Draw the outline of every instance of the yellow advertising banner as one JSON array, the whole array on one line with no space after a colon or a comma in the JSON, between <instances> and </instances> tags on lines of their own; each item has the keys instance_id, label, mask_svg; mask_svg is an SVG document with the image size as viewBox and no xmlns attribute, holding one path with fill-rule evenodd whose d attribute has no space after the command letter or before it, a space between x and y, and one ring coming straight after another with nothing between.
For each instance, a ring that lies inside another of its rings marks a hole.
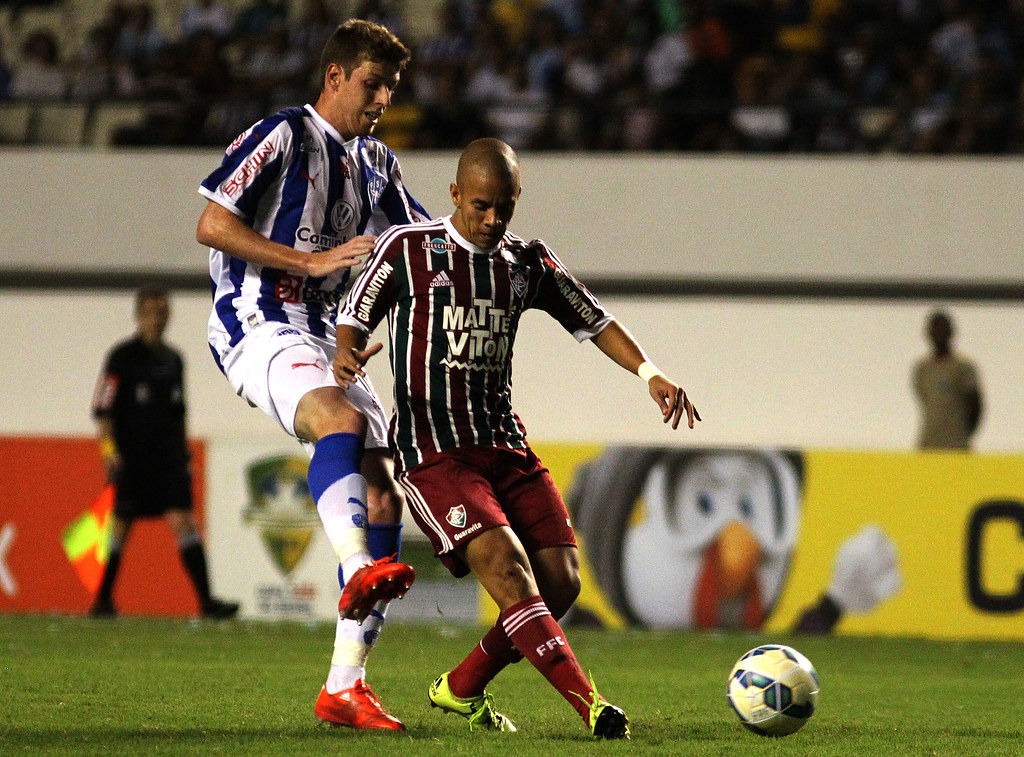
<instances>
[{"instance_id":1,"label":"yellow advertising banner","mask_svg":"<svg viewBox=\"0 0 1024 757\"><path fill-rule=\"evenodd\" d=\"M784 589L766 627L771 631L792 628L812 597L842 588L842 576L836 586L837 559L846 540L868 528L878 529L889 541L900 580L892 595L871 608L845 610L834 627L837 633L907 635L956 639L1024 639L1024 457L1017 455L982 455L958 453L881 453L834 451L811 451L804 453L805 473L800 533ZM871 582L872 575L860 575L860 584Z\"/></svg>"},{"instance_id":2,"label":"yellow advertising banner","mask_svg":"<svg viewBox=\"0 0 1024 757\"><path fill-rule=\"evenodd\" d=\"M566 622L673 629L737 629L821 633L908 635L957 639L1024 639L1024 455L660 448L656 447L537 444L536 448L566 499L581 547L584 590ZM492 621L495 608L484 598L480 620Z\"/></svg>"}]
</instances>

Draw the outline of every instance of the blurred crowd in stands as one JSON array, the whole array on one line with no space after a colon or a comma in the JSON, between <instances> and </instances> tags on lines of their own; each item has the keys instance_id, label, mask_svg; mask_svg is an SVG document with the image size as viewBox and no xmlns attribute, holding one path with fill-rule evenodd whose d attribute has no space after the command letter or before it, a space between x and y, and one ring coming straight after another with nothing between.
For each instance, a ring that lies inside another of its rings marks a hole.
<instances>
[{"instance_id":1,"label":"blurred crowd in stands","mask_svg":"<svg viewBox=\"0 0 1024 757\"><path fill-rule=\"evenodd\" d=\"M148 102L147 119L114 134L114 143L140 145L224 145L258 118L280 107L315 100L318 56L326 34L349 15L383 21L408 43L415 53L380 133L396 149L456 149L479 135L497 135L521 150L648 150L825 153L866 152L993 154L1024 152L1024 0L439 0L431 24L408 27L408 2L377 0L341 5L325 0L192 0L176 20L173 35L154 22L159 0L112 0L76 49L62 49L52 30L21 30L18 49L1 49L0 100L60 99L88 103L123 100ZM20 23L14 8L9 23Z\"/></svg>"}]
</instances>

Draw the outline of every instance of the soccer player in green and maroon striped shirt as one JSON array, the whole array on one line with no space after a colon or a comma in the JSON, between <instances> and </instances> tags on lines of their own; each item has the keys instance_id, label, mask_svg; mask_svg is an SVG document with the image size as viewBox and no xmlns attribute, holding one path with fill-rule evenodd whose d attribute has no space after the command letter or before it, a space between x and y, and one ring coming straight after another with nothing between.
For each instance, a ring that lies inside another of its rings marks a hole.
<instances>
[{"instance_id":1,"label":"soccer player in green and maroon striped shirt","mask_svg":"<svg viewBox=\"0 0 1024 757\"><path fill-rule=\"evenodd\" d=\"M462 153L451 192L455 212L440 220L393 227L378 238L373 253L340 309L334 372L343 387L363 374L362 363L381 346L364 349L367 336L385 316L388 320L395 407L390 426L398 480L406 492L412 515L447 568L457 577L473 573L501 610L498 621L460 664L434 681L428 693L433 705L468 718L472 730L515 731L510 719L495 710L485 687L505 666L526 657L579 713L594 737L628 738L628 720L623 710L605 701L580 666L557 619L569 609L580 589L578 552L567 509L549 474L527 443L525 428L511 403L511 356L522 313L531 308L545 310L579 341L590 340L616 363L643 378L665 421L677 428L684 415L690 428L701 418L682 388L657 369L632 337L541 240L527 241L507 231L521 190L519 162L509 145L493 138L472 141Z\"/></svg>"}]
</instances>

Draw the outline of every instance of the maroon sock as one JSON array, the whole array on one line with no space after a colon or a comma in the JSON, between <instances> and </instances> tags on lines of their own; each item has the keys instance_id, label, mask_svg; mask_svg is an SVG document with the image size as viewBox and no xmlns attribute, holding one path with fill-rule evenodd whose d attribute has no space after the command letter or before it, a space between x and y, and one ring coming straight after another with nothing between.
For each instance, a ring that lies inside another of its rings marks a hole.
<instances>
[{"instance_id":1,"label":"maroon sock","mask_svg":"<svg viewBox=\"0 0 1024 757\"><path fill-rule=\"evenodd\" d=\"M509 638L520 652L577 711L588 726L592 688L569 645L561 627L553 617L540 596L536 596L510 607L500 614L499 620Z\"/></svg>"},{"instance_id":2,"label":"maroon sock","mask_svg":"<svg viewBox=\"0 0 1024 757\"><path fill-rule=\"evenodd\" d=\"M505 667L522 659L522 655L516 649L507 635L499 620L489 631L463 662L450 672L448 681L450 689L455 696L466 698L482 695L487 684Z\"/></svg>"}]
</instances>

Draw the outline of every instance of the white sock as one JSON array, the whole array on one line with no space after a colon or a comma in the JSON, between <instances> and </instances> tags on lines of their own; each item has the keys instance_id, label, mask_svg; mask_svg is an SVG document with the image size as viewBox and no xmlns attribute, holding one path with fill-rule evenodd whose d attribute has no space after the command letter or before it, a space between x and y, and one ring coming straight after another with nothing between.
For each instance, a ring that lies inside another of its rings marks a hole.
<instances>
[{"instance_id":1,"label":"white sock","mask_svg":"<svg viewBox=\"0 0 1024 757\"><path fill-rule=\"evenodd\" d=\"M368 552L358 552L342 563L342 571L346 583L352 575L362 567L372 562L372 558L370 557Z\"/></svg>"},{"instance_id":2,"label":"white sock","mask_svg":"<svg viewBox=\"0 0 1024 757\"><path fill-rule=\"evenodd\" d=\"M317 509L329 540L348 576L352 559L359 562L357 566L372 562L368 550L365 530L367 523L367 486L363 475L353 473L337 481L327 488L317 501Z\"/></svg>"},{"instance_id":3,"label":"white sock","mask_svg":"<svg viewBox=\"0 0 1024 757\"><path fill-rule=\"evenodd\" d=\"M369 654L378 639L389 603L379 602L361 625L355 621L339 618L336 625L336 634L330 670L325 686L328 693L333 694L353 687L358 679L365 680L366 674L365 665Z\"/></svg>"}]
</instances>

